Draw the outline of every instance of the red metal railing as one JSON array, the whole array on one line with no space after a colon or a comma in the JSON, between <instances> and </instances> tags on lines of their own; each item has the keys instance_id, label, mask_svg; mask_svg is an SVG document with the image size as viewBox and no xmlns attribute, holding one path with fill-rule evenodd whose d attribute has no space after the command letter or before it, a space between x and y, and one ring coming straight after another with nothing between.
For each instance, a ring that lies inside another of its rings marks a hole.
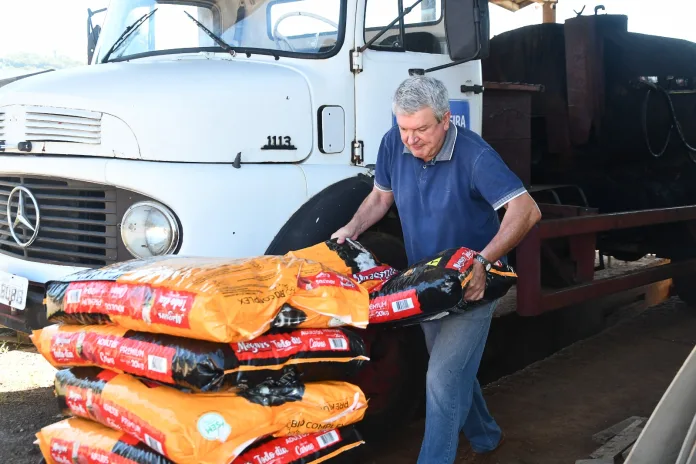
<instances>
[{"instance_id":1,"label":"red metal railing","mask_svg":"<svg viewBox=\"0 0 696 464\"><path fill-rule=\"evenodd\" d=\"M542 220L527 236L516 250L518 276L517 291L517 311L522 316L534 316L552 310L661 281L691 272L696 273L696 259L682 261L629 272L619 276L593 281L596 234L600 232L678 222L696 221L696 206L670 208L607 214L594 214L554 219ZM541 258L542 242L546 239L568 237L575 254L582 254L588 258L591 252L592 260L586 259L578 261L577 274L583 282L557 290L545 291L541 284Z\"/></svg>"}]
</instances>

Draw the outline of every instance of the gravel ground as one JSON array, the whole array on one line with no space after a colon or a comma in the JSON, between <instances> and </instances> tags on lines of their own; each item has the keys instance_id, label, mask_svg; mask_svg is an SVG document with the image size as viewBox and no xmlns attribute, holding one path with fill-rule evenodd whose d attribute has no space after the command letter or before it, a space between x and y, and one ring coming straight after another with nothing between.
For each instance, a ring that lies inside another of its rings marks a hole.
<instances>
[{"instance_id":1,"label":"gravel ground","mask_svg":"<svg viewBox=\"0 0 696 464\"><path fill-rule=\"evenodd\" d=\"M53 380L55 369L39 354L31 351L15 350L0 352L0 445L0 464L37 464L41 458L38 447L34 446L35 433L41 428L60 419L60 415L53 394ZM14 348L5 344L5 349Z\"/></svg>"}]
</instances>

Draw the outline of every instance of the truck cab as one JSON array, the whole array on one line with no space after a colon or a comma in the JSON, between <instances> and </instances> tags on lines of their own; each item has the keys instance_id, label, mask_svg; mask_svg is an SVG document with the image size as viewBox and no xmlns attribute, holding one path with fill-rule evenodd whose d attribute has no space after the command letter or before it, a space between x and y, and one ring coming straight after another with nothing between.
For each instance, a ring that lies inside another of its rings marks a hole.
<instances>
[{"instance_id":1,"label":"truck cab","mask_svg":"<svg viewBox=\"0 0 696 464\"><path fill-rule=\"evenodd\" d=\"M23 331L41 325L43 283L74 272L130 259L169 254L240 257L283 252L322 241L350 218L371 188L370 174L383 136L395 123L390 101L397 85L411 73L431 72L449 87L453 123L481 132L481 62L488 45L488 2L481 0L381 0L113 0L108 8L97 42L92 44L90 65L28 77L0 87L0 323Z\"/></svg>"}]
</instances>

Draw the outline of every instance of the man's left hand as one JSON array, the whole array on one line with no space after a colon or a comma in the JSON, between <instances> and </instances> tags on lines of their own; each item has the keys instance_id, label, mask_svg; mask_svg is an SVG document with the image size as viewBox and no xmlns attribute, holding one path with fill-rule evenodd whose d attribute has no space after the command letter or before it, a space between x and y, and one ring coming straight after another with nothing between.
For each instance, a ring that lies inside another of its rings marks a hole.
<instances>
[{"instance_id":1,"label":"man's left hand","mask_svg":"<svg viewBox=\"0 0 696 464\"><path fill-rule=\"evenodd\" d=\"M469 301L476 301L482 299L484 294L486 281L486 273L482 263L474 260L473 267L473 274L471 279L468 284L466 291L464 295L464 300Z\"/></svg>"}]
</instances>

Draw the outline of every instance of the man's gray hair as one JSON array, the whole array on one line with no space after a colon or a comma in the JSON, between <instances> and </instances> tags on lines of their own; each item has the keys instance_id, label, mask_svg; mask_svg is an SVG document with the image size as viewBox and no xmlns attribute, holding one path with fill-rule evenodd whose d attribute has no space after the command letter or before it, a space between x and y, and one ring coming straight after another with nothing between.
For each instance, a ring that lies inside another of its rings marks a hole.
<instances>
[{"instance_id":1,"label":"man's gray hair","mask_svg":"<svg viewBox=\"0 0 696 464\"><path fill-rule=\"evenodd\" d=\"M426 76L412 76L403 81L397 89L393 98L392 109L395 114L410 115L424 108L428 107L432 109L438 122L441 122L444 117L446 112L450 110L448 92L445 86L440 80Z\"/></svg>"}]
</instances>

